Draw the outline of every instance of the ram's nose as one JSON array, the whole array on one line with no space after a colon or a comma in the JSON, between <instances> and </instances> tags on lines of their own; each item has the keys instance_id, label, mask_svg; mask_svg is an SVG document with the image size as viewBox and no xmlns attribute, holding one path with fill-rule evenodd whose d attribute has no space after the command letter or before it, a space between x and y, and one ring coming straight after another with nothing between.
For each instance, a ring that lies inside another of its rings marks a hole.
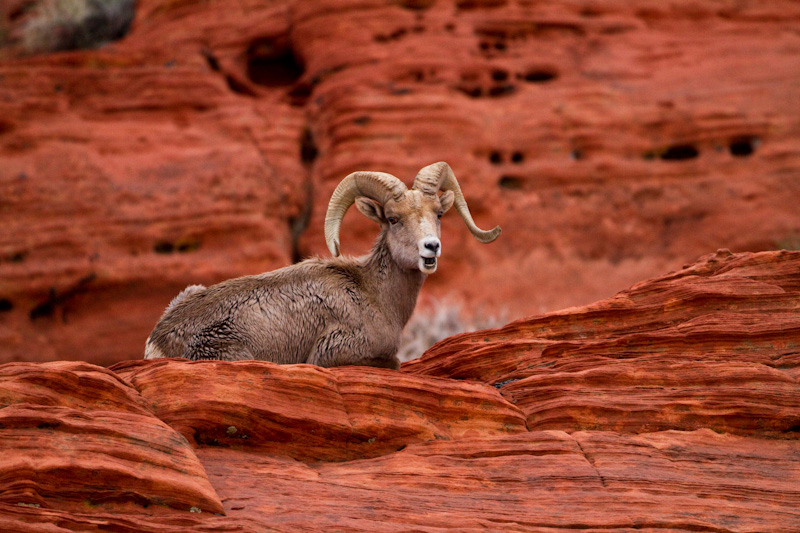
<instances>
[{"instance_id":1,"label":"ram's nose","mask_svg":"<svg viewBox=\"0 0 800 533\"><path fill-rule=\"evenodd\" d=\"M432 242L427 242L424 244L425 248L431 251L439 256L439 252L441 245L438 241L430 241Z\"/></svg>"},{"instance_id":2,"label":"ram's nose","mask_svg":"<svg viewBox=\"0 0 800 533\"><path fill-rule=\"evenodd\" d=\"M423 257L439 257L441 254L441 243L439 239L434 237L428 237L420 240L420 255Z\"/></svg>"}]
</instances>

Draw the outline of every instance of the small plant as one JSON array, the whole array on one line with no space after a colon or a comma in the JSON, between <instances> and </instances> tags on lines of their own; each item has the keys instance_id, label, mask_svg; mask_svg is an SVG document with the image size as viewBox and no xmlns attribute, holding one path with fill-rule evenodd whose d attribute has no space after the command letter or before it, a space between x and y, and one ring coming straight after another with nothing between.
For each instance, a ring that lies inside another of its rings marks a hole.
<instances>
[{"instance_id":1,"label":"small plant","mask_svg":"<svg viewBox=\"0 0 800 533\"><path fill-rule=\"evenodd\" d=\"M122 37L127 33L134 18L135 0L41 0L33 11L21 30L21 47L28 53L43 53L67 50L95 48Z\"/></svg>"},{"instance_id":2,"label":"small plant","mask_svg":"<svg viewBox=\"0 0 800 533\"><path fill-rule=\"evenodd\" d=\"M775 243L776 248L782 250L796 251L800 250L800 232L794 232L787 235L781 239L776 240Z\"/></svg>"},{"instance_id":3,"label":"small plant","mask_svg":"<svg viewBox=\"0 0 800 533\"><path fill-rule=\"evenodd\" d=\"M505 324L507 320L503 313L484 316L479 313L467 314L461 305L446 301L438 301L431 308L414 314L403 331L399 350L397 356L401 363L418 358L433 344L453 335L466 332L499 327Z\"/></svg>"}]
</instances>

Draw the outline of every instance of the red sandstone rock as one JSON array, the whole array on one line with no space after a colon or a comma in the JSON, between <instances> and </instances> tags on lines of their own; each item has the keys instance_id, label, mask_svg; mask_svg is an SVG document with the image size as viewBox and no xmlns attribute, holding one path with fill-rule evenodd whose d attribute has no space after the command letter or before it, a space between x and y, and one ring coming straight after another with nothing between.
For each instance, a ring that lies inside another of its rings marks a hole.
<instances>
[{"instance_id":1,"label":"red sandstone rock","mask_svg":"<svg viewBox=\"0 0 800 533\"><path fill-rule=\"evenodd\" d=\"M800 8L795 1L741 2L566 0L551 2L408 0L207 2L140 0L131 35L100 50L0 60L0 361L83 359L105 364L139 358L148 332L171 297L182 287L270 269L324 250L320 224L331 189L349 171L368 168L392 172L408 181L422 165L444 158L454 166L479 225L502 224L505 234L489 247L474 242L455 216L445 217L442 270L427 282L423 295L456 294L470 304L520 315L584 304L724 245L737 252L800 247L798 115L800 96ZM263 363L134 361L109 370L85 363L7 364L0 369L0 532L95 531L440 530L796 531L800 518L800 415L800 257L799 253L729 254L723 252L589 306L521 319L503 328L450 338L397 372L358 368L279 367ZM377 229L350 214L342 230L345 252L366 251ZM15 0L0 7L4 23L23 3Z\"/></svg>"},{"instance_id":2,"label":"red sandstone rock","mask_svg":"<svg viewBox=\"0 0 800 533\"><path fill-rule=\"evenodd\" d=\"M183 286L269 270L310 254L326 254L321 231L325 206L335 184L351 170L372 169L393 172L408 182L421 166L447 159L458 175L479 225L503 225L503 237L488 247L473 241L455 215L445 217L441 269L423 288L423 298L452 296L487 312L505 309L513 317L589 303L721 246L744 252L799 247L800 213L797 209L800 121L794 111L800 98L800 6L791 0L760 3L721 0L705 6L689 0L624 3L601 0L562 0L553 2L372 0L197 2L186 0L139 0L133 28L127 38L98 50L0 60L0 361L82 359L104 364L141 357L145 338L168 302ZM367 251L377 229L357 215L349 215L341 232L346 253ZM0 10L4 24L20 24L23 3L14 0Z\"/></svg>"},{"instance_id":3,"label":"red sandstone rock","mask_svg":"<svg viewBox=\"0 0 800 533\"><path fill-rule=\"evenodd\" d=\"M520 320L500 329L451 337L431 348L422 359L403 365L406 372L480 380L494 384L527 415L528 429L593 429L599 427L625 433L709 427L724 432L780 436L794 434L800 426L800 350L800 252L733 254L723 250L675 273L641 283L613 297L589 306Z\"/></svg>"},{"instance_id":4,"label":"red sandstone rock","mask_svg":"<svg viewBox=\"0 0 800 533\"><path fill-rule=\"evenodd\" d=\"M307 365L173 360L129 361L107 369L84 363L7 364L0 367L0 530L30 532L111 530L137 532L302 530L395 531L559 530L793 532L800 521L800 442L798 438L800 253L731 254L722 250L676 272L638 284L612 298L591 305L519 320L499 329L456 336L433 347L422 359L403 365L401 372L363 367L323 369ZM202 510L224 511L225 515L188 512L187 504L200 500Z\"/></svg>"},{"instance_id":5,"label":"red sandstone rock","mask_svg":"<svg viewBox=\"0 0 800 533\"><path fill-rule=\"evenodd\" d=\"M12 506L81 513L99 506L99 509L132 506L163 506L188 512L191 508L220 513L223 508L202 467L188 443L171 428L148 411L141 397L118 377L105 369L82 362L59 362L46 364L15 363L0 365L0 503Z\"/></svg>"},{"instance_id":6,"label":"red sandstone rock","mask_svg":"<svg viewBox=\"0 0 800 533\"><path fill-rule=\"evenodd\" d=\"M628 436L600 431L581 432L570 435L560 431L534 432L495 439L473 439L412 445L400 452L374 459L344 463L303 464L236 451L205 449L199 451L210 477L230 509L228 517L270 515L269 525L282 531L337 528L356 531L440 530L481 531L613 530L618 531L794 531L798 517L797 468L791 463L800 457L798 441L749 439L702 430L694 432L667 432Z\"/></svg>"},{"instance_id":7,"label":"red sandstone rock","mask_svg":"<svg viewBox=\"0 0 800 533\"><path fill-rule=\"evenodd\" d=\"M114 366L116 372L137 388L156 415L197 445L233 447L259 450L270 455L284 455L303 460L342 460L370 457L391 452L412 443L434 440L453 440L510 434L526 431L524 416L491 386L403 374L386 370L357 367L324 369L311 365L281 365L265 362L236 362L149 360Z\"/></svg>"}]
</instances>

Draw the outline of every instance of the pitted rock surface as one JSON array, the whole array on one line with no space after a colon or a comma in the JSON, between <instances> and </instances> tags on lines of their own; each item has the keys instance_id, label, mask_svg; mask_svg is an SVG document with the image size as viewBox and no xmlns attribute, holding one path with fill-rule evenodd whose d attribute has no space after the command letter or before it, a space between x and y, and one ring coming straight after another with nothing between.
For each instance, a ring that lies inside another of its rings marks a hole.
<instances>
[{"instance_id":1,"label":"pitted rock surface","mask_svg":"<svg viewBox=\"0 0 800 533\"><path fill-rule=\"evenodd\" d=\"M0 361L83 359L103 365L141 357L144 340L168 302L185 286L271 270L307 256L327 254L322 235L324 211L334 186L355 169L387 171L409 183L418 169L437 160L448 160L462 185L478 225L501 224L505 233L492 245L477 244L453 213L444 217L442 264L423 289L421 307L432 298L457 298L476 311L522 316L593 302L722 246L737 252L800 248L799 115L792 112L800 99L800 6L796 1L740 2L570 0L411 1L361 0L199 2L187 0L137 0L135 22L126 38L95 50L20 57L0 52ZM378 229L355 213L344 220L342 244L344 253L366 253ZM35 2L12 1L0 7L2 22L13 35Z\"/></svg>"}]
</instances>

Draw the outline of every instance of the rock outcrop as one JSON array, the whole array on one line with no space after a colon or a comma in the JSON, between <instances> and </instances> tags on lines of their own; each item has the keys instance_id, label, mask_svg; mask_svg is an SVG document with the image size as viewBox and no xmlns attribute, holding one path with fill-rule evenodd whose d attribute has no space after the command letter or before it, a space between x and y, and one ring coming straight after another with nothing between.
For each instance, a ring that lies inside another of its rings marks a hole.
<instances>
[{"instance_id":1,"label":"rock outcrop","mask_svg":"<svg viewBox=\"0 0 800 533\"><path fill-rule=\"evenodd\" d=\"M135 532L306 530L389 531L479 531L617 530L621 531L792 532L800 519L800 252L732 253L722 250L665 276L651 279L596 304L518 320L502 328L455 336L434 346L420 360L404 364L400 372L362 367L323 369L307 365L280 366L269 363L159 360L121 362L109 369L81 362L9 363L0 368L0 530L12 532L107 531Z\"/></svg>"},{"instance_id":2,"label":"rock outcrop","mask_svg":"<svg viewBox=\"0 0 800 533\"><path fill-rule=\"evenodd\" d=\"M444 220L444 253L440 271L428 281L422 297L456 295L477 308L522 316L595 301L719 247L748 251L800 248L798 114L791 112L800 100L800 5L793 0L696 2L647 0L633 4L603 0L454 0L359 0L199 2L191 0L138 0L135 22L126 38L97 50L19 57L5 49L0 63L0 361L83 359L104 365L141 356L145 338L170 299L184 286L269 270L310 255L326 253L321 231L325 205L337 181L355 169L390 171L408 181L421 166L447 159L460 179L478 223L503 225L504 236L490 247L474 244L456 216ZM345 253L365 252L374 238L376 228L352 214L344 222L342 240ZM31 1L14 0L0 5L0 24L14 34L31 14Z\"/></svg>"},{"instance_id":3,"label":"rock outcrop","mask_svg":"<svg viewBox=\"0 0 800 533\"><path fill-rule=\"evenodd\" d=\"M628 434L669 429L690 430L704 428L745 435L793 436L800 428L800 302L797 298L800 282L799 253L749 254L734 255L722 249L681 270L635 286L607 300L592 305L514 322L500 329L455 336L431 348L422 359L404 365L405 372L487 382L499 387L507 399L525 412L528 429L568 429L575 431L600 427Z\"/></svg>"},{"instance_id":4,"label":"rock outcrop","mask_svg":"<svg viewBox=\"0 0 800 533\"><path fill-rule=\"evenodd\" d=\"M0 480L0 501L5 505L58 511L89 512L93 509L162 506L189 511L192 507L209 512L223 512L223 506L188 441L151 413L141 395L117 375L101 367L82 362L10 363L0 366ZM3 527L4 532L14 528Z\"/></svg>"}]
</instances>

